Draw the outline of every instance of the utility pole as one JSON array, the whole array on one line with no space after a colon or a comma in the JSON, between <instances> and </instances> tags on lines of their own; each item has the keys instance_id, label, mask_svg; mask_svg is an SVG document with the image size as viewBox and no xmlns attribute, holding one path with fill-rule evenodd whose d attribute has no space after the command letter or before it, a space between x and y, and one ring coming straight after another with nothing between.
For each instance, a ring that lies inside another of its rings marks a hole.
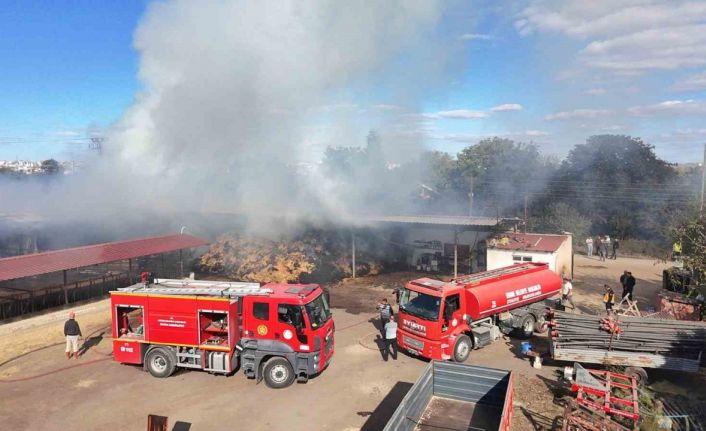
<instances>
[{"instance_id":1,"label":"utility pole","mask_svg":"<svg viewBox=\"0 0 706 431\"><path fill-rule=\"evenodd\" d=\"M527 233L528 227L528 196L529 195L525 194L524 199L524 232Z\"/></svg>"},{"instance_id":2,"label":"utility pole","mask_svg":"<svg viewBox=\"0 0 706 431\"><path fill-rule=\"evenodd\" d=\"M469 216L472 217L473 215L473 209L474 189L474 177L470 177L470 190L468 194L469 200Z\"/></svg>"},{"instance_id":3,"label":"utility pole","mask_svg":"<svg viewBox=\"0 0 706 431\"><path fill-rule=\"evenodd\" d=\"M706 189L706 142L704 145L704 156L702 164L702 182L701 197L700 210L700 214L703 218L704 208L704 201Z\"/></svg>"}]
</instances>

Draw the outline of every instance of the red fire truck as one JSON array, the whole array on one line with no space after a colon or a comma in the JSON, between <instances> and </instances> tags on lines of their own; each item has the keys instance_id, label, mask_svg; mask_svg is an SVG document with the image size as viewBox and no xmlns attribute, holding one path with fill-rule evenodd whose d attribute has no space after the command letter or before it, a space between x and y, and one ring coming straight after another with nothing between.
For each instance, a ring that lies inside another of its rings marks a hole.
<instances>
[{"instance_id":1,"label":"red fire truck","mask_svg":"<svg viewBox=\"0 0 706 431\"><path fill-rule=\"evenodd\" d=\"M327 295L317 284L268 284L210 281L156 279L111 292L113 352L116 361L129 364L140 364L155 377L168 377L179 367L205 370L213 373L232 374L239 366L249 378L263 379L270 388L285 388L296 379L304 383L309 377L321 373L328 365L334 352L334 327Z\"/></svg>"},{"instance_id":2,"label":"red fire truck","mask_svg":"<svg viewBox=\"0 0 706 431\"><path fill-rule=\"evenodd\" d=\"M526 263L460 277L448 283L428 278L422 278L408 282L399 292L399 327L397 339L400 347L418 356L439 360L465 361L473 348L477 349L489 344L504 334L518 329L525 336L530 336L536 328L546 329L544 318L545 305L541 301L560 292L562 281L546 264Z\"/></svg>"}]
</instances>

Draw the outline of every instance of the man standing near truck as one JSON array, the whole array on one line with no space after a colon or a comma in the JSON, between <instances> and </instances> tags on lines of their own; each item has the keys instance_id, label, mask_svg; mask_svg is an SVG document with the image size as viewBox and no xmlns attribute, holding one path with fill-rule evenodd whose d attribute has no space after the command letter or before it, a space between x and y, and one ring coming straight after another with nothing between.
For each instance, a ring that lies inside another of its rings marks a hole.
<instances>
[{"instance_id":1,"label":"man standing near truck","mask_svg":"<svg viewBox=\"0 0 706 431\"><path fill-rule=\"evenodd\" d=\"M383 298L380 303L377 304L377 308L380 314L380 329L384 338L385 332L385 328L384 330L386 324L394 314L392 308L391 304L389 304L387 298Z\"/></svg>"},{"instance_id":2,"label":"man standing near truck","mask_svg":"<svg viewBox=\"0 0 706 431\"><path fill-rule=\"evenodd\" d=\"M70 359L72 354L76 360L79 356L78 349L79 351L78 344L79 339L82 335L79 324L75 321L75 314L72 310L69 314L69 319L65 323L64 329L64 333L66 340L66 347L65 351L67 359Z\"/></svg>"},{"instance_id":3,"label":"man standing near truck","mask_svg":"<svg viewBox=\"0 0 706 431\"><path fill-rule=\"evenodd\" d=\"M393 360L397 360L397 348L398 350L397 341L397 324L392 314L384 326L384 341L383 360L386 361L388 360L388 355L392 357Z\"/></svg>"}]
</instances>

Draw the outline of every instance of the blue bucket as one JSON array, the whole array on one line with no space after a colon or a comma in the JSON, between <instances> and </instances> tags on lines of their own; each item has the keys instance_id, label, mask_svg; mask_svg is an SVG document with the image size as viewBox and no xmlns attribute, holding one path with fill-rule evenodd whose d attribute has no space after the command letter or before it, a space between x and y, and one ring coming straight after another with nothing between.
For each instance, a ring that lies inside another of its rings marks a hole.
<instances>
[{"instance_id":1,"label":"blue bucket","mask_svg":"<svg viewBox=\"0 0 706 431\"><path fill-rule=\"evenodd\" d=\"M526 355L528 352L532 350L532 345L528 342L522 342L520 345L520 352L522 355Z\"/></svg>"}]
</instances>

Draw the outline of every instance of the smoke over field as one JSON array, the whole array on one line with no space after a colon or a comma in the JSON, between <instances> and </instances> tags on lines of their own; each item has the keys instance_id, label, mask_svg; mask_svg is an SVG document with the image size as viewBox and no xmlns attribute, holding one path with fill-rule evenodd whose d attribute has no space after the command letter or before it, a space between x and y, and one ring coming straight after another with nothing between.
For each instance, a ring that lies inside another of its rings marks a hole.
<instances>
[{"instance_id":1,"label":"smoke over field","mask_svg":"<svg viewBox=\"0 0 706 431\"><path fill-rule=\"evenodd\" d=\"M451 26L454 19L451 5L432 0L371 2L307 1L172 1L150 4L134 34L134 46L139 56L140 89L133 104L108 131L101 158L82 174L49 184L29 181L1 187L7 212L25 211L75 220L97 212L107 219L128 211L217 211L241 213L249 217L252 227L274 228L260 225L264 216L276 215L295 225L303 219L341 220L351 213L377 209L361 198L367 194L342 196L339 184L320 166L326 147L364 146L366 133L375 128L381 137L380 159L383 166L398 164L419 156L425 124L417 101L455 73L462 45L453 33L439 31L440 25ZM354 179L360 191L381 187L380 170L361 170Z\"/></svg>"},{"instance_id":2,"label":"smoke over field","mask_svg":"<svg viewBox=\"0 0 706 431\"><path fill-rule=\"evenodd\" d=\"M152 4L135 34L135 46L140 54L140 75L144 88L134 104L110 133L107 147L110 161L119 165L118 178L123 186L139 185L136 191L143 200L158 197L161 205L176 206L187 205L193 208L241 212L257 218L274 213L290 218L343 216L351 209L365 207L364 202L351 202L336 196L335 186L317 166L326 146L363 146L366 129L354 131L346 111L370 109L369 119L382 129L385 158L397 163L421 147L420 123L415 118L388 113L413 105L424 88L422 80L429 85L446 70L448 50L439 50L435 29L443 16L437 1L396 1L374 3L323 1L301 2L197 2L180 1ZM392 89L387 107L360 107L351 103L349 95L371 94L379 84ZM360 189L375 187L378 178L361 178ZM404 133L395 133L401 122L405 125Z\"/></svg>"}]
</instances>

